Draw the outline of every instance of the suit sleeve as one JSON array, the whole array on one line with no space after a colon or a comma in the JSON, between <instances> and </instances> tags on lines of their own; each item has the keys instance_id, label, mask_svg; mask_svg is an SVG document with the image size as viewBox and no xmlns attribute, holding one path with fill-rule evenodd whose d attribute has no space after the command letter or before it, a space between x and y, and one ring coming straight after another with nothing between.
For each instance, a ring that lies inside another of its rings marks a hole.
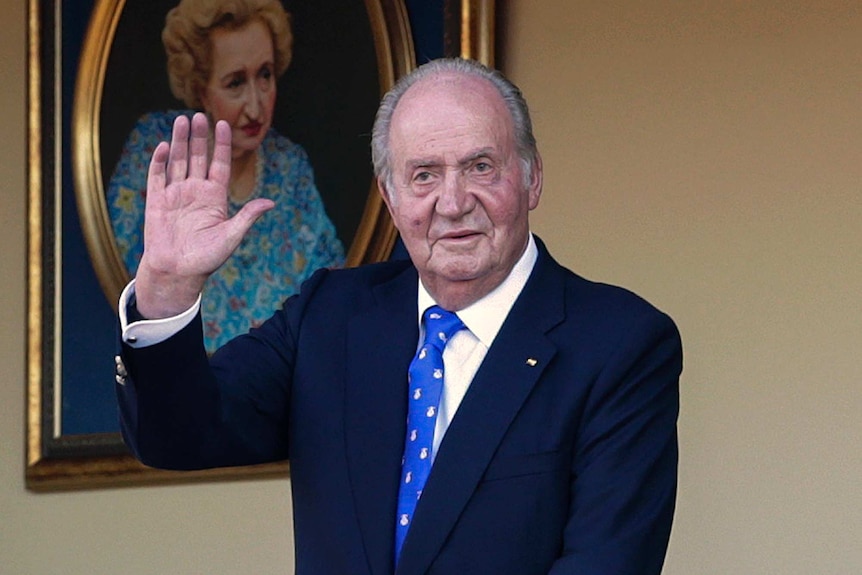
<instances>
[{"instance_id":1,"label":"suit sleeve","mask_svg":"<svg viewBox=\"0 0 862 575\"><path fill-rule=\"evenodd\" d=\"M120 341L120 354L127 375L118 379L117 392L120 408L121 428L125 441L137 458L147 465L166 469L185 470L264 463L288 458L290 393L297 339L307 299L311 296L327 272L322 269L304 284L302 293L287 300L284 306L259 328L233 339L209 358L204 347L200 314L185 328L161 343L136 349Z\"/></svg>"},{"instance_id":2,"label":"suit sleeve","mask_svg":"<svg viewBox=\"0 0 862 575\"><path fill-rule=\"evenodd\" d=\"M682 368L682 352L679 334L674 324L666 315L650 310L612 346L589 394L576 444L572 471L570 509L563 540L563 553L549 572L553 575L657 575L661 572L670 533L675 504L678 454L676 423L679 409L679 378Z\"/></svg>"}]
</instances>

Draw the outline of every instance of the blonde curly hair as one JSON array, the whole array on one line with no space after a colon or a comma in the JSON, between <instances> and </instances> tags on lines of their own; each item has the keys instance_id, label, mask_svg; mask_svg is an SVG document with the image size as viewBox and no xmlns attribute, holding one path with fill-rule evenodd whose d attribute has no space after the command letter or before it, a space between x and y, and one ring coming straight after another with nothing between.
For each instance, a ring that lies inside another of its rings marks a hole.
<instances>
[{"instance_id":1,"label":"blonde curly hair","mask_svg":"<svg viewBox=\"0 0 862 575\"><path fill-rule=\"evenodd\" d=\"M256 19L260 20L269 28L273 41L275 73L278 78L284 73L291 61L293 36L289 16L279 0L183 0L168 12L162 34L162 40L167 56L167 68L172 94L191 108L198 109L202 107L201 96L212 72L212 55L210 35L214 29L236 30Z\"/></svg>"}]
</instances>

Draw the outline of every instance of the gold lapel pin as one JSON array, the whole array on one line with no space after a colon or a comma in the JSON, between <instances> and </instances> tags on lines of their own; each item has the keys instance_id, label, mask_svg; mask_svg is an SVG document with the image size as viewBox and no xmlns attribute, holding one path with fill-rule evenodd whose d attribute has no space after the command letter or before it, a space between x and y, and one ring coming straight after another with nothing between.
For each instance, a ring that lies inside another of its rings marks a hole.
<instances>
[{"instance_id":1,"label":"gold lapel pin","mask_svg":"<svg viewBox=\"0 0 862 575\"><path fill-rule=\"evenodd\" d=\"M537 364L537 360L534 358L528 358L525 363L531 367L535 367Z\"/></svg>"}]
</instances>

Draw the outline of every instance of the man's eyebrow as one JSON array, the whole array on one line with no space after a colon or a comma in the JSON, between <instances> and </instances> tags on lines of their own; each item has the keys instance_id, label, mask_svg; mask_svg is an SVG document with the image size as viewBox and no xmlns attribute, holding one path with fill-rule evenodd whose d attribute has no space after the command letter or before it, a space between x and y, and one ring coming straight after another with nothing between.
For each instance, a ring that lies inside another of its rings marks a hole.
<instances>
[{"instance_id":1,"label":"man's eyebrow","mask_svg":"<svg viewBox=\"0 0 862 575\"><path fill-rule=\"evenodd\" d=\"M435 158L419 158L415 159L406 161L406 167L408 171L412 171L418 168L422 168L433 167L438 166L443 164L442 160Z\"/></svg>"},{"instance_id":2,"label":"man's eyebrow","mask_svg":"<svg viewBox=\"0 0 862 575\"><path fill-rule=\"evenodd\" d=\"M474 151L460 158L459 165L463 166L473 164L477 159L484 158L492 158L496 156L495 152L495 148L489 146Z\"/></svg>"}]
</instances>

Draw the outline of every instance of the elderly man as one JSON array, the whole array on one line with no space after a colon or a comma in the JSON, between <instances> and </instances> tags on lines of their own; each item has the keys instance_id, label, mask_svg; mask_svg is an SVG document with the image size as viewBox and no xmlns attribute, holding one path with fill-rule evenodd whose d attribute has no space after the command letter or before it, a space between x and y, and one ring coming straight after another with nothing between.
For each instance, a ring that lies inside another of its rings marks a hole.
<instances>
[{"instance_id":1,"label":"elderly man","mask_svg":"<svg viewBox=\"0 0 862 575\"><path fill-rule=\"evenodd\" d=\"M143 463L173 470L249 464L290 458L298 574L659 574L668 542L676 491L678 387L682 344L671 319L629 291L588 281L559 266L529 229L528 212L537 206L542 190L542 168L526 105L518 89L499 74L468 60L437 60L415 70L382 99L371 142L379 188L411 259L343 270L320 270L261 327L233 340L209 358L203 347L197 302L206 278L225 260L249 226L273 204L257 198L230 220L225 209L230 160L230 131L225 124L216 124L212 160L208 165L208 125L204 116L177 120L171 142L155 149L149 176L144 253L136 279L123 293L120 310L123 340L117 385L126 440Z\"/></svg>"}]
</instances>

